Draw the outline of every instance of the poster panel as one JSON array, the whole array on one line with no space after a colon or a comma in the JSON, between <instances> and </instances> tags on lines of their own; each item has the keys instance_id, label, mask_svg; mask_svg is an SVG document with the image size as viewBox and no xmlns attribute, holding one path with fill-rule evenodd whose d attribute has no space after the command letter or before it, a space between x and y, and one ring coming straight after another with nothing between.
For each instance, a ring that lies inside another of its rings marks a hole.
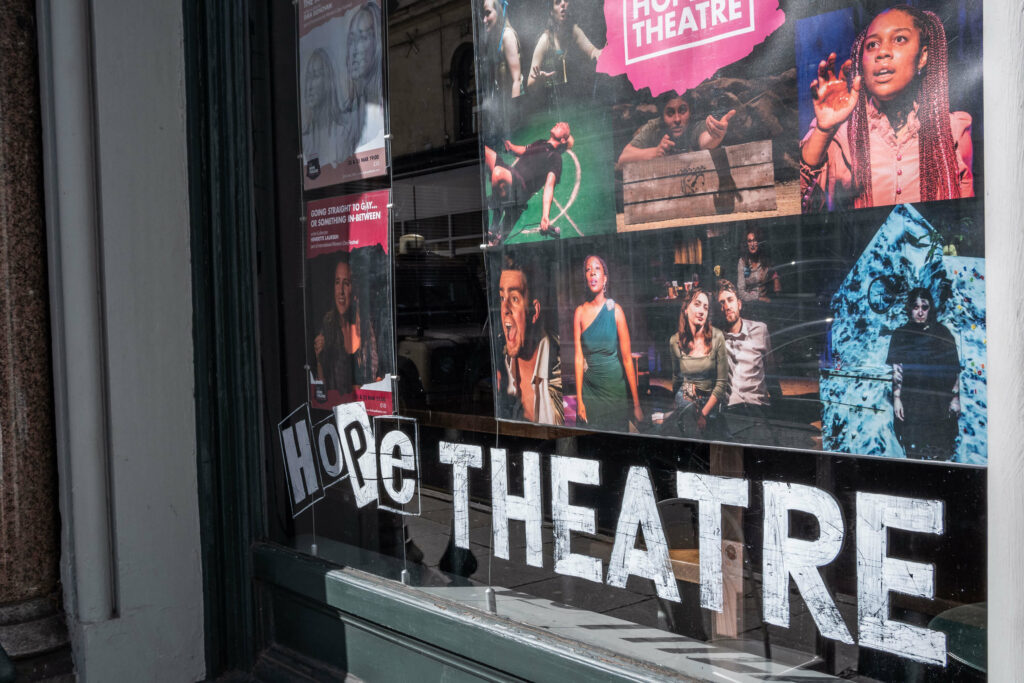
<instances>
[{"instance_id":1,"label":"poster panel","mask_svg":"<svg viewBox=\"0 0 1024 683\"><path fill-rule=\"evenodd\" d=\"M388 415L392 413L392 375L394 327L391 300L391 267L388 252L388 220L389 189L311 201L306 204L306 281L309 401L312 408L328 410L341 403L362 401L370 415Z\"/></svg>"},{"instance_id":2,"label":"poster panel","mask_svg":"<svg viewBox=\"0 0 1024 683\"><path fill-rule=\"evenodd\" d=\"M480 64L485 196L491 209L488 259L496 408L499 417L624 433L980 465L987 463L984 206L980 189L982 164L981 5L963 0L923 2L913 8L878 2L655 3L639 0L510 4L504 12L484 2ZM580 164L594 231L576 230L553 208L544 226L545 189L530 173L541 167L512 140L503 146L517 158L503 162L495 141L530 127L540 153L563 161L553 188L565 183L565 144L574 114L605 134L586 136L590 145L604 145L607 176ZM510 51L495 51L494 35L519 45L519 91L509 87ZM524 200L516 189L536 190Z\"/></svg>"},{"instance_id":3,"label":"poster panel","mask_svg":"<svg viewBox=\"0 0 1024 683\"><path fill-rule=\"evenodd\" d=\"M307 190L385 174L387 169L383 96L383 39L381 6L373 0L304 0L297 4L299 44L299 90L303 186Z\"/></svg>"},{"instance_id":4,"label":"poster panel","mask_svg":"<svg viewBox=\"0 0 1024 683\"><path fill-rule=\"evenodd\" d=\"M978 196L981 119L981 4L967 0L932 0L891 12L896 3L872 1L828 4L800 1L750 0L746 2L662 3L645 0L576 0L554 4L537 0L504 3L487 1L478 8L478 73L484 179L492 244L602 233L612 218L608 202L614 201L615 229L619 232ZM565 184L557 164L583 145L603 147L572 162L582 171L577 196L600 215L582 227L557 205L548 212L544 182L553 171L556 189ZM523 161L520 149L534 142L550 144L542 162L540 145ZM596 140L589 140L595 126L603 127Z\"/></svg>"}]
</instances>

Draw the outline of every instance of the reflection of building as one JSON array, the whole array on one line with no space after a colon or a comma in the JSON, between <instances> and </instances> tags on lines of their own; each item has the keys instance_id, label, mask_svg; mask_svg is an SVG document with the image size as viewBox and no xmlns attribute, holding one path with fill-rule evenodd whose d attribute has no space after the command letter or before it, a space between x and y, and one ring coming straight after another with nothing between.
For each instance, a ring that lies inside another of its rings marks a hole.
<instances>
[{"instance_id":1,"label":"reflection of building","mask_svg":"<svg viewBox=\"0 0 1024 683\"><path fill-rule=\"evenodd\" d=\"M394 210L396 235L421 234L428 250L449 255L479 252L482 228L479 155L475 122L476 91L471 9L469 4L442 0L418 0L402 3L389 13L389 80L392 153L394 160Z\"/></svg>"},{"instance_id":2,"label":"reflection of building","mask_svg":"<svg viewBox=\"0 0 1024 683\"><path fill-rule=\"evenodd\" d=\"M903 450L894 436L892 402L892 368L885 364L891 332L906 322L904 307L908 292L915 287L928 287L939 309L939 321L951 331L957 343L962 370L960 377L961 414L956 462L984 464L987 458L986 319L984 285L985 259L943 256L938 233L908 204L897 207L870 242L832 300L831 365L822 369L820 394L823 405L823 448L843 452L903 457Z\"/></svg>"},{"instance_id":3,"label":"reflection of building","mask_svg":"<svg viewBox=\"0 0 1024 683\"><path fill-rule=\"evenodd\" d=\"M475 100L472 21L469 4L444 0L407 0L388 12L389 43L388 67L391 102L390 111L393 155L399 157L427 150L441 150L454 143L473 137L472 108L465 108Z\"/></svg>"},{"instance_id":4,"label":"reflection of building","mask_svg":"<svg viewBox=\"0 0 1024 683\"><path fill-rule=\"evenodd\" d=\"M398 310L397 347L401 394L406 405L439 407L461 397L480 394L479 382L490 376L489 347L483 328L487 304L480 292L477 274L483 270L480 251L482 228L479 151L476 133L476 95L471 6L467 3L438 0L406 0L389 9L389 80L392 153L394 166L393 209L395 236L418 235L415 248L396 261ZM481 402L490 411L491 401Z\"/></svg>"}]
</instances>

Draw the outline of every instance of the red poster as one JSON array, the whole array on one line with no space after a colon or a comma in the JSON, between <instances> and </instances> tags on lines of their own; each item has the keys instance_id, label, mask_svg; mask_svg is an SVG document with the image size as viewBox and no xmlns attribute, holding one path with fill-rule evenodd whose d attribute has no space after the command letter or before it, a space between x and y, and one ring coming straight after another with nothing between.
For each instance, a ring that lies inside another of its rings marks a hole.
<instances>
[{"instance_id":1,"label":"red poster","mask_svg":"<svg viewBox=\"0 0 1024 683\"><path fill-rule=\"evenodd\" d=\"M388 220L387 208L389 196L388 189L373 192L329 198L310 202L306 204L307 234L306 258L341 250L352 251L360 247L380 245L387 254Z\"/></svg>"},{"instance_id":2,"label":"red poster","mask_svg":"<svg viewBox=\"0 0 1024 683\"><path fill-rule=\"evenodd\" d=\"M392 414L391 375L393 371L393 327L390 267L388 252L388 189L314 201L306 204L307 237L306 241L307 327L310 400L312 408L329 409L341 403L363 400L370 415Z\"/></svg>"}]
</instances>

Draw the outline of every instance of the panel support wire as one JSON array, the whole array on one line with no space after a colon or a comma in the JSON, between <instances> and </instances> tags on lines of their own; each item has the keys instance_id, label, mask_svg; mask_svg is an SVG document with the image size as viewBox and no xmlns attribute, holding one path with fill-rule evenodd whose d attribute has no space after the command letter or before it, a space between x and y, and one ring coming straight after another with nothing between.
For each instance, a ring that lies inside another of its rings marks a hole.
<instances>
[{"instance_id":1,"label":"panel support wire","mask_svg":"<svg viewBox=\"0 0 1024 683\"><path fill-rule=\"evenodd\" d=\"M487 610L493 614L497 614L496 593L493 587L492 575L493 557L494 521L493 498L491 504L491 514L490 537L488 544L488 565L487 586L485 590L485 597ZM495 420L495 449L499 448L500 438L500 430L501 420ZM493 469L490 476L494 476Z\"/></svg>"}]
</instances>

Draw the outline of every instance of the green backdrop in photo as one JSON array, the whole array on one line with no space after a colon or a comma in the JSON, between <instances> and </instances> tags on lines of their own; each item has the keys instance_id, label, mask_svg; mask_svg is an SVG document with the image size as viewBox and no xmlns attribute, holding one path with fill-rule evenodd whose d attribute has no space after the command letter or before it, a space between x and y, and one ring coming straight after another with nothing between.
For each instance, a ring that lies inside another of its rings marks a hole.
<instances>
[{"instance_id":1,"label":"green backdrop in photo","mask_svg":"<svg viewBox=\"0 0 1024 683\"><path fill-rule=\"evenodd\" d=\"M564 108L557 112L535 114L528 123L516 131L511 139L514 144L528 145L538 140L547 140L554 124L560 121L569 123L574 140L573 153L578 157L581 172L578 192L565 214L554 223L561 230L561 239L615 233L614 174L614 151L610 147L611 137L605 116L588 107L575 109ZM525 209L504 244L519 244L529 242L554 240L536 232L540 222L542 189L529 199ZM570 199L577 179L577 169L569 152L562 156L563 170L553 198L565 208ZM562 211L554 201L549 215L553 220ZM516 157L511 153L498 151L510 166Z\"/></svg>"}]
</instances>

